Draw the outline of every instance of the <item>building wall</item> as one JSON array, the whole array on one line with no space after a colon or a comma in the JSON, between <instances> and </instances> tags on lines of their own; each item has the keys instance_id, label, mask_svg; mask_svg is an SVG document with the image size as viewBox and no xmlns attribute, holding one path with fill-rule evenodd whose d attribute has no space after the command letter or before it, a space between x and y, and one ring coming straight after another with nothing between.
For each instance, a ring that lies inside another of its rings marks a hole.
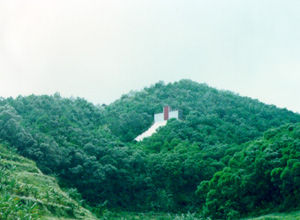
<instances>
[{"instance_id":1,"label":"building wall","mask_svg":"<svg viewBox=\"0 0 300 220\"><path fill-rule=\"evenodd\" d=\"M164 120L168 120L169 118L170 107L169 106L165 106L163 109L164 116Z\"/></svg>"},{"instance_id":2,"label":"building wall","mask_svg":"<svg viewBox=\"0 0 300 220\"><path fill-rule=\"evenodd\" d=\"M173 118L178 119L179 119L179 112L177 111L173 111L169 112L169 119Z\"/></svg>"},{"instance_id":3,"label":"building wall","mask_svg":"<svg viewBox=\"0 0 300 220\"><path fill-rule=\"evenodd\" d=\"M154 117L154 122L158 122L165 121L164 118L165 114L164 116L164 113L158 113L160 114L155 114ZM172 111L170 112L169 113L169 119L173 118L178 119L179 119L179 111Z\"/></svg>"},{"instance_id":4,"label":"building wall","mask_svg":"<svg viewBox=\"0 0 300 220\"><path fill-rule=\"evenodd\" d=\"M160 114L155 114L154 117L154 122L159 122L164 121L164 114L162 113L158 113Z\"/></svg>"}]
</instances>

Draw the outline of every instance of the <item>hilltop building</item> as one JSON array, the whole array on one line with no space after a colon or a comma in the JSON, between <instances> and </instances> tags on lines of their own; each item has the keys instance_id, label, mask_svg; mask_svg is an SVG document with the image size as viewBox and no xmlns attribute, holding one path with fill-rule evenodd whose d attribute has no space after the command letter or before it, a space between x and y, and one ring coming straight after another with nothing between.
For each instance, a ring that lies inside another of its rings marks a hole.
<instances>
[{"instance_id":1,"label":"hilltop building","mask_svg":"<svg viewBox=\"0 0 300 220\"><path fill-rule=\"evenodd\" d=\"M157 130L159 128L166 125L168 120L173 118L178 119L179 119L179 110L171 111L171 109L169 106L165 106L162 113L155 114L154 117L154 124L146 131L134 139L137 141L142 141L144 138L152 136Z\"/></svg>"},{"instance_id":2,"label":"hilltop building","mask_svg":"<svg viewBox=\"0 0 300 220\"><path fill-rule=\"evenodd\" d=\"M157 122L166 121L173 118L177 119L179 118L179 114L178 110L174 111L171 111L171 108L169 106L165 106L162 113L155 114L154 117L154 123Z\"/></svg>"}]
</instances>

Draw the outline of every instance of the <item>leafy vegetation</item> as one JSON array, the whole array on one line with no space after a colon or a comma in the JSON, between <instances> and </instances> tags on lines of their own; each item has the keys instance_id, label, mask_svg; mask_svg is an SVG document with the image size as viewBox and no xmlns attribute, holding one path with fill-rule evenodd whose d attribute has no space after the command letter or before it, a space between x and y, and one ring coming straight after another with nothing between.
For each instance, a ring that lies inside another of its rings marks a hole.
<instances>
[{"instance_id":1,"label":"leafy vegetation","mask_svg":"<svg viewBox=\"0 0 300 220\"><path fill-rule=\"evenodd\" d=\"M103 214L102 219L117 220L117 219L128 220L152 220L156 219L161 220L201 220L204 219L193 213L180 214L166 213L149 212L145 213L141 212L137 213L131 212L110 212L108 211Z\"/></svg>"},{"instance_id":2,"label":"leafy vegetation","mask_svg":"<svg viewBox=\"0 0 300 220\"><path fill-rule=\"evenodd\" d=\"M300 200L300 123L297 124L284 126L278 129L272 129L265 133L264 137L252 142L245 144L244 148L230 159L228 166L221 171L215 173L211 180L201 182L198 188L197 193L205 203L204 209L207 215L217 218L222 218L237 217L240 215L264 209L271 209L286 210L295 208L299 208Z\"/></svg>"},{"instance_id":3,"label":"leafy vegetation","mask_svg":"<svg viewBox=\"0 0 300 220\"><path fill-rule=\"evenodd\" d=\"M178 122L177 126L173 127L168 126L169 130L164 133L164 139L151 139L152 142L167 140L168 143L175 136L180 140L188 140L192 142L198 142L203 145L214 145L218 143L243 143L259 136L265 131L271 127L276 127L289 122L298 122L300 116L285 109L279 109L272 105L267 105L255 100L248 98L239 96L229 91L220 91L207 86L206 84L201 84L188 80L182 80L178 82L170 83L166 85L162 82L156 84L139 92L133 92L122 96L121 98L105 108L105 115L104 119L113 133L119 137L124 141L131 141L144 130L148 128L153 121L153 114L161 112L163 106L169 105L174 109L180 110L182 121ZM163 146L164 142L159 144Z\"/></svg>"},{"instance_id":4,"label":"leafy vegetation","mask_svg":"<svg viewBox=\"0 0 300 220\"><path fill-rule=\"evenodd\" d=\"M243 219L244 220L299 220L300 218L300 211L294 211L296 212L282 213L273 213L266 215L265 215L258 217Z\"/></svg>"},{"instance_id":5,"label":"leafy vegetation","mask_svg":"<svg viewBox=\"0 0 300 220\"><path fill-rule=\"evenodd\" d=\"M239 96L227 91L220 91L186 79L175 83L165 84L160 82L139 92L131 92L110 105L95 106L83 99L77 98L66 99L57 94L50 96L34 96L0 99L0 138L17 148L18 153L35 161L42 172L56 176L61 186L76 189L82 195L74 194L78 201L81 197L92 206L95 213L104 216L108 214L107 208L115 213L120 211L143 212L147 211L176 213L183 212L198 213L215 218L234 218L271 210L285 210L292 205L297 208L299 193L299 179L298 175L299 157L299 139L298 135L300 115L287 110L264 104L256 100ZM153 121L153 114L160 112L165 104L181 111L181 120L171 120L153 136L138 143L132 140L149 127Z\"/></svg>"},{"instance_id":6,"label":"leafy vegetation","mask_svg":"<svg viewBox=\"0 0 300 220\"><path fill-rule=\"evenodd\" d=\"M57 184L55 178L48 176L42 174L33 161L27 159L19 156L15 153L0 145L0 219L23 219L25 220L47 218L52 216L59 217L63 217L81 219L95 219L92 214L78 203L69 197L69 195L61 190Z\"/></svg>"}]
</instances>

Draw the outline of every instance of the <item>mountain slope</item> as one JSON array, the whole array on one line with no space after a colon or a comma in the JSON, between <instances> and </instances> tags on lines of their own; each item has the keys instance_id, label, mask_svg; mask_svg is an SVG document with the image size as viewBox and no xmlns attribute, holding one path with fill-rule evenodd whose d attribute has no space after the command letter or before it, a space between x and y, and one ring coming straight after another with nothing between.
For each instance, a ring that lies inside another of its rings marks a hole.
<instances>
[{"instance_id":1,"label":"mountain slope","mask_svg":"<svg viewBox=\"0 0 300 220\"><path fill-rule=\"evenodd\" d=\"M290 210L300 207L300 127L300 123L283 126L277 129L272 129L266 132L263 137L257 140L247 143L240 152L235 153L227 165L222 171L216 172L211 180L207 181L202 181L198 188L197 193L205 205L204 209L207 215L219 219L236 217L260 210Z\"/></svg>"},{"instance_id":2,"label":"mountain slope","mask_svg":"<svg viewBox=\"0 0 300 220\"><path fill-rule=\"evenodd\" d=\"M0 200L0 219L47 219L45 218L57 219L61 217L75 219L96 219L89 211L80 206L77 202L70 198L68 194L62 191L57 184L55 178L44 175L36 166L34 162L18 155L9 150L2 145L0 145L0 175L1 179Z\"/></svg>"},{"instance_id":3,"label":"mountain slope","mask_svg":"<svg viewBox=\"0 0 300 220\"><path fill-rule=\"evenodd\" d=\"M19 97L16 99L6 99L0 100L0 138L7 141L12 145L15 146L20 154L34 160L42 171L47 174L56 174L60 179L61 183L73 188L75 187L90 204L95 205L107 204L110 207L120 206L123 207L136 207L137 202L142 202L144 194L142 186L147 185L145 177L145 169L144 156L142 152L128 148L113 135L105 124L98 122L101 118L101 109L81 99L64 99L57 95L52 96L39 96Z\"/></svg>"},{"instance_id":4,"label":"mountain slope","mask_svg":"<svg viewBox=\"0 0 300 220\"><path fill-rule=\"evenodd\" d=\"M189 80L184 80L168 84L158 83L139 92L133 92L123 96L119 100L108 106L95 106L81 98L71 99L61 98L58 93L52 96L34 96L0 99L0 138L15 146L20 154L34 160L42 171L47 174L53 174L57 176L61 184L78 190L82 196L90 205L104 208L134 211L195 212L204 207L205 203L204 199L195 193L199 184L212 179L216 173L229 166L232 157L242 151L248 141L252 141L262 136L266 130L278 127L288 123L300 122L300 115L287 110L264 104L256 100L239 96L230 92L217 90ZM161 111L162 107L167 104L181 111L181 120L171 120L156 133L140 142L132 141L136 136L149 128L153 120L153 114Z\"/></svg>"},{"instance_id":5,"label":"mountain slope","mask_svg":"<svg viewBox=\"0 0 300 220\"><path fill-rule=\"evenodd\" d=\"M180 110L183 121L180 126L189 128L184 131L184 139L188 138L192 142L200 142L206 144L213 144L210 142L231 143L242 143L257 137L269 128L279 126L285 123L296 122L300 122L300 115L289 111L285 109L280 109L271 105L267 105L256 100L245 97L241 97L228 91L221 91L210 87L204 84L200 84L189 80L181 80L181 81L167 84L161 83L156 84L139 92L131 93L122 96L121 98L105 108L104 115L104 119L113 133L118 136L124 141L131 141L143 131L150 127L153 121L153 117L154 113L159 113L164 105L168 105L175 109ZM171 137L168 134L166 138Z\"/></svg>"},{"instance_id":6,"label":"mountain slope","mask_svg":"<svg viewBox=\"0 0 300 220\"><path fill-rule=\"evenodd\" d=\"M170 120L167 125L151 136L136 144L131 144L132 148L141 149L149 155L147 159L150 168L150 175L153 183L159 192L156 196L157 203L155 205L158 209L169 210L195 210L202 202L195 194L198 183L211 179L215 173L226 167L233 156L244 148L242 144L260 137L266 131L271 128L275 128L288 123L300 122L300 115L287 110L268 105L246 97L242 97L227 91L219 91L208 86L187 80L167 84L161 83L156 84L139 92L131 93L124 96L104 109L104 117L111 131L125 142L130 141L142 130L148 129L153 120L153 114L161 111L162 107L166 104L181 111L181 120Z\"/></svg>"}]
</instances>

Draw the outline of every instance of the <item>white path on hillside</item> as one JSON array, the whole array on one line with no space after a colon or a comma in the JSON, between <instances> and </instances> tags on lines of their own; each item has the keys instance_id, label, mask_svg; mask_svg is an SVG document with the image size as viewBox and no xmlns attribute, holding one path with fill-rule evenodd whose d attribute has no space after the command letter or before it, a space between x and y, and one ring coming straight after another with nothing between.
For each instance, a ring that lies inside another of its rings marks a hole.
<instances>
[{"instance_id":1,"label":"white path on hillside","mask_svg":"<svg viewBox=\"0 0 300 220\"><path fill-rule=\"evenodd\" d=\"M142 141L144 138L152 136L157 130L158 128L166 125L167 123L167 121L159 121L161 122L157 122L152 125L149 129L134 139L137 141Z\"/></svg>"}]
</instances>

